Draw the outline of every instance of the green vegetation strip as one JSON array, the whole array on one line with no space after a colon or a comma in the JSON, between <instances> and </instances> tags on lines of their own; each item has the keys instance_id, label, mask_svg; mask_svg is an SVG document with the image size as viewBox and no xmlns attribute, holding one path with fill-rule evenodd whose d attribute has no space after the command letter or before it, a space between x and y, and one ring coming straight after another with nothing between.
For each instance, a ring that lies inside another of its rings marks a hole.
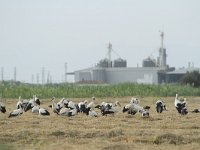
<instances>
[{"instance_id":1,"label":"green vegetation strip","mask_svg":"<svg viewBox=\"0 0 200 150\"><path fill-rule=\"evenodd\" d=\"M33 96L35 93L38 97L43 98L50 98L53 96L59 98L63 97L68 98L79 98L96 96L97 97L114 97L135 96L175 96L176 93L179 93L179 95L186 96L200 96L200 89L191 86L175 84L152 85L142 84L127 83L114 85L91 85L69 84L56 84L42 85L38 85L18 83L8 83L4 82L6 83L0 83L0 97L3 98L19 98L17 97L21 96L24 98L29 98Z\"/></svg>"}]
</instances>

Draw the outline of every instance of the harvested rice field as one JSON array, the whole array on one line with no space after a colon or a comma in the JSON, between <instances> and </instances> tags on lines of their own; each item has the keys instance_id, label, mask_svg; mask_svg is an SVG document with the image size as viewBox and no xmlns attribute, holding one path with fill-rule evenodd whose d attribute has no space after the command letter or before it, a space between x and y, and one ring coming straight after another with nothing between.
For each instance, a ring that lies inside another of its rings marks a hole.
<instances>
[{"instance_id":1,"label":"harvested rice field","mask_svg":"<svg viewBox=\"0 0 200 150\"><path fill-rule=\"evenodd\" d=\"M121 105L121 110L117 113L113 115L102 116L97 108L98 117L90 117L83 114L79 114L71 117L57 115L47 106L51 104L51 99L41 99L41 107L49 109L50 116L40 116L29 111L24 113L20 116L8 118L10 112L16 108L17 99L8 99L4 101L7 110L5 114L0 113L0 149L3 150L56 150L68 149L83 150L91 149L100 150L122 150L120 149L129 150L135 149L154 150L164 150L169 149L178 150L180 149L195 150L199 149L200 145L200 113L190 113L195 108L200 108L200 97L187 97L189 113L183 116L178 113L174 106L174 97L162 97L167 107L168 111L165 111L160 114L156 113L155 104L158 98L154 97L139 97L141 106L149 106L151 107L149 111L151 117L142 117L140 113L134 115L130 115L122 112L123 107L130 102L131 97L124 97L120 98L96 98L95 104L100 104L102 101L111 102L119 101ZM84 99L75 99L70 99L77 103Z\"/></svg>"}]
</instances>

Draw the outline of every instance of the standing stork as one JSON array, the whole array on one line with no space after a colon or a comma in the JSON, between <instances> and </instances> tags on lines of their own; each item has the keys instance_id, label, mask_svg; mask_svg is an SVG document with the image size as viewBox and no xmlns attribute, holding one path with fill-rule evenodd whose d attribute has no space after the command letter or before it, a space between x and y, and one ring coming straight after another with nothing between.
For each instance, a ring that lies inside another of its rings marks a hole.
<instances>
[{"instance_id":1,"label":"standing stork","mask_svg":"<svg viewBox=\"0 0 200 150\"><path fill-rule=\"evenodd\" d=\"M86 113L87 109L86 111L88 101L86 100L83 101L78 103L78 105L80 113Z\"/></svg>"},{"instance_id":2,"label":"standing stork","mask_svg":"<svg viewBox=\"0 0 200 150\"><path fill-rule=\"evenodd\" d=\"M38 103L35 102L37 101L34 101L32 111L31 109L32 113L39 113L40 105L39 107Z\"/></svg>"},{"instance_id":3,"label":"standing stork","mask_svg":"<svg viewBox=\"0 0 200 150\"><path fill-rule=\"evenodd\" d=\"M139 104L140 102L140 100L138 98L132 97L130 103Z\"/></svg>"},{"instance_id":4,"label":"standing stork","mask_svg":"<svg viewBox=\"0 0 200 150\"><path fill-rule=\"evenodd\" d=\"M162 100L157 100L156 103L156 109L157 113L162 113L164 110L167 111L166 106Z\"/></svg>"},{"instance_id":5,"label":"standing stork","mask_svg":"<svg viewBox=\"0 0 200 150\"><path fill-rule=\"evenodd\" d=\"M5 105L1 102L0 103L0 112L5 113L6 111Z\"/></svg>"},{"instance_id":6,"label":"standing stork","mask_svg":"<svg viewBox=\"0 0 200 150\"><path fill-rule=\"evenodd\" d=\"M90 110L94 110L95 106L95 97L92 97L92 101L87 105L87 108L90 108Z\"/></svg>"},{"instance_id":7,"label":"standing stork","mask_svg":"<svg viewBox=\"0 0 200 150\"><path fill-rule=\"evenodd\" d=\"M31 109L36 105L40 106L38 105L40 105L40 101L38 97L35 96L37 95L33 95L33 99L30 99L27 104L25 108L24 109L25 112Z\"/></svg>"},{"instance_id":8,"label":"standing stork","mask_svg":"<svg viewBox=\"0 0 200 150\"><path fill-rule=\"evenodd\" d=\"M55 97L53 97L52 100L52 105L50 106L52 109L54 113L59 114L60 110L61 110L60 105L56 104L55 101Z\"/></svg>"},{"instance_id":9,"label":"standing stork","mask_svg":"<svg viewBox=\"0 0 200 150\"><path fill-rule=\"evenodd\" d=\"M178 94L176 94L175 101L174 103L176 108L179 114L180 113L182 115L186 115L188 113L187 106L186 98L185 97L183 102L181 102L178 98Z\"/></svg>"}]
</instances>

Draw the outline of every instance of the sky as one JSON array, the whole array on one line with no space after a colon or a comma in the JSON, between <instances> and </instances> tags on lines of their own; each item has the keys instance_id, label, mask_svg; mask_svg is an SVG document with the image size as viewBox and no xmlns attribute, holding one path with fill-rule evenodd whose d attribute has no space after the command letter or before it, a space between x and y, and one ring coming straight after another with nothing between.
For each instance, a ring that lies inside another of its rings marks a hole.
<instances>
[{"instance_id":1,"label":"sky","mask_svg":"<svg viewBox=\"0 0 200 150\"><path fill-rule=\"evenodd\" d=\"M167 63L169 66L179 68L188 66L188 62L193 63L195 67L200 67L200 0L16 0L0 0L0 66L3 71L3 76L4 80L9 80L14 79L14 67L16 67L17 72L16 76L17 80L24 82L36 82L37 75L41 83L42 67L45 71L45 82L48 72L52 78L52 82L64 82L65 63L67 63L67 72L71 72L93 66L106 57L108 42L112 43L113 49L122 58L127 60L128 67L142 66L142 60L150 56L157 58L158 54L158 50L161 44L159 31L164 31L165 35L164 40L164 44L167 54ZM67 76L68 83L73 81L73 77ZM112 60L119 57L113 52Z\"/></svg>"}]
</instances>

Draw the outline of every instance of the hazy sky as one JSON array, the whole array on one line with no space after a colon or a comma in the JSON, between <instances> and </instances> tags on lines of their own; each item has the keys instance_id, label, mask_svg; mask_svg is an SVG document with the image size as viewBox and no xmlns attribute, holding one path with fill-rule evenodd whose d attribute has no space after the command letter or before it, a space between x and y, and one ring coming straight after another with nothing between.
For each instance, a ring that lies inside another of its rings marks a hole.
<instances>
[{"instance_id":1,"label":"hazy sky","mask_svg":"<svg viewBox=\"0 0 200 150\"><path fill-rule=\"evenodd\" d=\"M115 51L124 59L126 59L129 67L141 66L142 60L152 54L156 58L158 55L158 49L160 45L160 35L159 30L164 30L165 34L164 44L167 49L167 62L170 66L179 67L187 66L189 62L193 62L195 67L200 67L200 0L0 0L0 67L4 67L4 79L13 79L15 65L17 69L17 80L31 82L33 73L36 82L36 74L40 74L40 81L41 79L42 66L45 68L45 75L49 71L52 76L53 80L59 82L64 80L64 63L67 62L69 72L93 66L96 63L101 59L105 58L107 51L107 44L111 42ZM118 58L114 53L112 58Z\"/></svg>"}]
</instances>

